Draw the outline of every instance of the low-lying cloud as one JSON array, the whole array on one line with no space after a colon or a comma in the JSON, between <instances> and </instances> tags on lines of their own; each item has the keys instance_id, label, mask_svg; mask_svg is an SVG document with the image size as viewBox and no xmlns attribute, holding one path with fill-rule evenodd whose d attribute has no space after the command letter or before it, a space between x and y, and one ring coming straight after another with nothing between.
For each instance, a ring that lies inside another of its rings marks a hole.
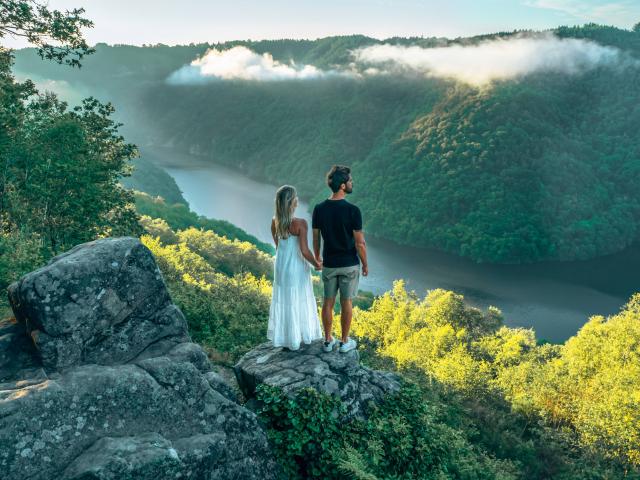
<instances>
[{"instance_id":1,"label":"low-lying cloud","mask_svg":"<svg viewBox=\"0 0 640 480\"><path fill-rule=\"evenodd\" d=\"M273 59L270 53L259 54L243 46L222 50L211 49L205 55L176 71L168 78L168 82L174 84L196 84L219 80L275 81L292 80L311 80L331 76L343 76L349 78L361 78L382 75L404 75L408 74L450 79L476 86L482 86L496 80L509 80L540 72L563 73L569 75L579 74L600 67L621 67L630 63L639 64L619 49L580 39L562 39L550 34L533 37L510 37L506 39L491 39L475 45L454 45L446 47L428 48L382 44L361 48L352 52L353 62L348 66L334 70L323 70L311 65L286 64Z\"/></svg>"},{"instance_id":2,"label":"low-lying cloud","mask_svg":"<svg viewBox=\"0 0 640 480\"><path fill-rule=\"evenodd\" d=\"M450 78L466 83L479 86L495 80L506 80L513 79L537 72L555 72L569 74L578 74L602 66L617 66L623 63L622 52L618 49L579 39L562 39L550 35L541 37L512 37L508 39L494 39L471 46L454 46L434 48L424 48L413 46L376 45L354 51L355 64L361 68L366 67L374 73L397 74L404 72L415 72L431 77Z\"/></svg>"},{"instance_id":3,"label":"low-lying cloud","mask_svg":"<svg viewBox=\"0 0 640 480\"><path fill-rule=\"evenodd\" d=\"M329 74L311 65L306 65L299 67L294 64L285 64L275 60L270 53L259 54L243 46L238 46L227 50L210 49L205 55L184 66L172 74L168 79L169 83L178 84L190 84L203 83L213 80L236 80L273 81L304 79L312 79L325 76Z\"/></svg>"}]
</instances>

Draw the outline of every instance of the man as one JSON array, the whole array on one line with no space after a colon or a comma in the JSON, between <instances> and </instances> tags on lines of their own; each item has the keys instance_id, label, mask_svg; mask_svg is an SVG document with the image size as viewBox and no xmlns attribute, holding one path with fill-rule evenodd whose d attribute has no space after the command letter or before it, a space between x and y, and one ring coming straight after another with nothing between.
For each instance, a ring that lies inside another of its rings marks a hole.
<instances>
[{"instance_id":1,"label":"man","mask_svg":"<svg viewBox=\"0 0 640 480\"><path fill-rule=\"evenodd\" d=\"M324 297L322 309L322 320L325 339L323 348L326 353L332 351L337 341L332 336L333 310L337 293L340 290L341 319L342 335L339 351L344 353L356 348L356 341L348 337L352 316L352 298L357 295L361 263L363 277L368 275L366 248L362 226L361 212L358 207L346 201L346 195L352 193L353 183L349 167L336 165L332 167L327 176L327 183L332 192L330 198L315 206L312 217L313 247L316 260L323 265L322 276L324 287ZM320 254L321 237L323 243L322 258Z\"/></svg>"}]
</instances>

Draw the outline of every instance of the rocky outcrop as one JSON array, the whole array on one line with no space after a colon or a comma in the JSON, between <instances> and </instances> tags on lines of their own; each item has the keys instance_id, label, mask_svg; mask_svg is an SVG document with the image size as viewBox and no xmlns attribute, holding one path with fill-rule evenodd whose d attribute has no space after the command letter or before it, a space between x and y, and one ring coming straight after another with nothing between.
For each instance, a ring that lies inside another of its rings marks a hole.
<instances>
[{"instance_id":1,"label":"rocky outcrop","mask_svg":"<svg viewBox=\"0 0 640 480\"><path fill-rule=\"evenodd\" d=\"M122 364L132 359L151 344L161 339L172 338L176 341L187 341L188 337L185 319L179 309L172 303L160 273L151 254L138 240L130 238L104 240L81 245L57 257L47 266L28 274L9 288L9 296L16 318L24 324L39 351L44 367L58 369L75 365L90 363L105 365Z\"/></svg>"},{"instance_id":2,"label":"rocky outcrop","mask_svg":"<svg viewBox=\"0 0 640 480\"><path fill-rule=\"evenodd\" d=\"M293 394L301 388L311 387L323 393L338 396L346 405L348 418L362 418L366 416L366 407L369 402L381 402L386 394L397 392L400 388L400 380L398 376L389 372L377 371L361 366L357 349L344 354L336 350L326 354L322 349L322 341L316 341L309 345L302 345L300 350L293 351L273 346L271 342L265 343L245 354L235 367L236 377L245 397L250 398L254 396L256 388L259 384L281 387L286 393Z\"/></svg>"},{"instance_id":3,"label":"rocky outcrop","mask_svg":"<svg viewBox=\"0 0 640 480\"><path fill-rule=\"evenodd\" d=\"M0 477L4 480L25 479L180 479L276 478L277 470L264 435L253 413L234 402L235 393L212 368L203 349L189 341L185 319L170 298L151 253L135 238L118 238L86 243L52 260L48 265L27 275L10 287L10 300L17 320L0 324Z\"/></svg>"}]
</instances>

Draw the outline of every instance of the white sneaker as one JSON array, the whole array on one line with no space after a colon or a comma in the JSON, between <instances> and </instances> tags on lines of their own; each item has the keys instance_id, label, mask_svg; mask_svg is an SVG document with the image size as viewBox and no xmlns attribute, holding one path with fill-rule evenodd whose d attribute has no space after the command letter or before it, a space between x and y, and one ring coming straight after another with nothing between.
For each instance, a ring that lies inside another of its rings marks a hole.
<instances>
[{"instance_id":1,"label":"white sneaker","mask_svg":"<svg viewBox=\"0 0 640 480\"><path fill-rule=\"evenodd\" d=\"M336 338L332 338L330 342L324 341L323 344L323 351L327 353L332 351L334 347L337 342L335 339Z\"/></svg>"},{"instance_id":2,"label":"white sneaker","mask_svg":"<svg viewBox=\"0 0 640 480\"><path fill-rule=\"evenodd\" d=\"M352 350L356 348L357 344L357 342L353 339L351 338L350 337L346 343L340 342L339 352L344 353L345 353Z\"/></svg>"}]
</instances>

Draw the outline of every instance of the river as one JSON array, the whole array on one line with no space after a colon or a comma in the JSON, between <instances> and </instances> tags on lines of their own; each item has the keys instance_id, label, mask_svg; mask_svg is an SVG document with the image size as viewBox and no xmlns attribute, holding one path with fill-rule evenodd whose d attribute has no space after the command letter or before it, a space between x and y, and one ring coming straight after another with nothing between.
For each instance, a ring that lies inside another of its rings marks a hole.
<instances>
[{"instance_id":1,"label":"river","mask_svg":"<svg viewBox=\"0 0 640 480\"><path fill-rule=\"evenodd\" d=\"M402 246L368 236L367 240L370 276L361 279L361 288L379 294L389 290L396 279L404 279L407 287L422 297L429 289L444 288L463 294L467 303L482 308L492 305L500 309L508 326L534 328L538 338L560 343L575 334L592 314L609 315L618 312L634 291L640 291L640 246L634 246L620 253L583 262L542 263L530 265L497 265L477 264L466 259L436 251ZM277 186L253 180L239 172L216 164L206 163L199 157L154 149L154 157L175 179L185 198L196 213L212 218L228 220L263 241L271 243L270 220L273 214L273 201ZM301 201L296 214L310 221L309 206Z\"/></svg>"}]
</instances>

